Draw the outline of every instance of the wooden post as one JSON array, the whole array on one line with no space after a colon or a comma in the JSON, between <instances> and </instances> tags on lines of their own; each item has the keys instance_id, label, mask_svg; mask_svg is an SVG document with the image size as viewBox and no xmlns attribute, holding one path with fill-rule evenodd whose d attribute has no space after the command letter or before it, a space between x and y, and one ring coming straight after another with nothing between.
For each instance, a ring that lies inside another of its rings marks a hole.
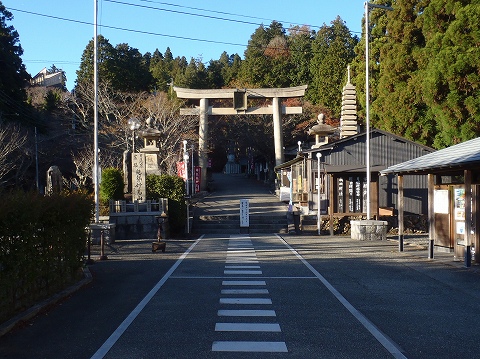
<instances>
[{"instance_id":1,"label":"wooden post","mask_svg":"<svg viewBox=\"0 0 480 359\"><path fill-rule=\"evenodd\" d=\"M398 234L399 246L399 251L402 252L404 251L404 179L403 175L398 175L398 226L399 230Z\"/></svg>"},{"instance_id":2,"label":"wooden post","mask_svg":"<svg viewBox=\"0 0 480 359\"><path fill-rule=\"evenodd\" d=\"M433 260L434 256L434 249L435 225L434 202L434 174L428 174L428 209L429 231L429 243L428 258Z\"/></svg>"}]
</instances>

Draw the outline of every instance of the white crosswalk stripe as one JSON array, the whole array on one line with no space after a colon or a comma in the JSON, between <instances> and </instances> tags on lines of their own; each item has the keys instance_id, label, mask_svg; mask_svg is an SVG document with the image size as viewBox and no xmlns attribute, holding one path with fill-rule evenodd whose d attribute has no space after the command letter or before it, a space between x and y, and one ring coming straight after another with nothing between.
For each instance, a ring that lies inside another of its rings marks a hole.
<instances>
[{"instance_id":1,"label":"white crosswalk stripe","mask_svg":"<svg viewBox=\"0 0 480 359\"><path fill-rule=\"evenodd\" d=\"M266 280L255 280L255 276L264 274L260 265L252 265L259 263L252 241L249 237L241 237L235 236L229 240L224 272L224 276L232 276L232 280L227 279L222 281L221 297L219 302L222 307L217 313L219 319L228 317L229 322L218 321L215 326L215 332L237 332L250 333L252 341L215 341L212 345L212 352L272 352L288 352L285 341L266 341L256 340L258 333L266 332L275 333L281 333L280 323L272 323L256 322L256 318L266 317L276 318L276 311L269 309L247 309L251 305L272 306L272 299L264 296L269 294L268 289L259 287L266 287ZM242 280L235 280L235 275L242 276ZM237 323L234 318L245 318ZM250 322L245 322L246 318L250 318ZM245 279L252 275L252 280Z\"/></svg>"}]
</instances>

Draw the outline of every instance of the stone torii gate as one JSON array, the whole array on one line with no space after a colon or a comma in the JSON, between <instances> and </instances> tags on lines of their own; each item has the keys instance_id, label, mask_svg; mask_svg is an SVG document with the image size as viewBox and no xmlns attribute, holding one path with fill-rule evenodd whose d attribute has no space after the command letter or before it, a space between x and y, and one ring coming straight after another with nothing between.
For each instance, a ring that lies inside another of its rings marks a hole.
<instances>
[{"instance_id":1,"label":"stone torii gate","mask_svg":"<svg viewBox=\"0 0 480 359\"><path fill-rule=\"evenodd\" d=\"M281 105L281 100L285 98L303 97L308 85L296 86L298 87L281 88L241 89L191 89L174 87L177 97L183 99L193 99L201 101L199 107L193 108L182 108L179 115L199 115L199 165L202 169L201 190L205 190L207 186L206 171L208 160L207 146L208 144L208 115L260 115L269 114L273 115L274 138L275 154L275 165L281 165L284 161L282 119L282 115L302 114L302 107L289 107ZM233 106L228 108L216 108L209 106L209 99L233 99ZM253 98L272 99L272 104L266 107L248 107L248 99Z\"/></svg>"}]
</instances>

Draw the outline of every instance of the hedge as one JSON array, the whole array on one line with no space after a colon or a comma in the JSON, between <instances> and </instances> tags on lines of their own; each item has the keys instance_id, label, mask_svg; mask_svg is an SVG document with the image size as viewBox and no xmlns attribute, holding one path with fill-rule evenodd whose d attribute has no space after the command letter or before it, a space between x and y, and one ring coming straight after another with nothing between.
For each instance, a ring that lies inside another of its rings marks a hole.
<instances>
[{"instance_id":1,"label":"hedge","mask_svg":"<svg viewBox=\"0 0 480 359\"><path fill-rule=\"evenodd\" d=\"M82 193L60 194L45 197L35 193L14 192L1 194L0 215L0 322L11 317L16 313L57 292L79 279L84 257L87 235L86 229L92 216L93 208L93 202L90 196Z\"/></svg>"},{"instance_id":2,"label":"hedge","mask_svg":"<svg viewBox=\"0 0 480 359\"><path fill-rule=\"evenodd\" d=\"M183 234L185 229L186 219L185 188L185 183L183 179L177 176L167 175L148 175L146 178L146 195L147 199L156 200L160 198L167 198L169 199L168 203L170 232L172 236L177 236Z\"/></svg>"}]
</instances>

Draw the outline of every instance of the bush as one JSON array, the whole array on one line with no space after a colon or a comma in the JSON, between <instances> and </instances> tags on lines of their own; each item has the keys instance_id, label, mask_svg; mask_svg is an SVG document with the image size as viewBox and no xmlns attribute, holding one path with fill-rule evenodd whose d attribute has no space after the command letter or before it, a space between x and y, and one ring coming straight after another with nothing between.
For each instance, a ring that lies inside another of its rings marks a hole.
<instances>
[{"instance_id":1,"label":"bush","mask_svg":"<svg viewBox=\"0 0 480 359\"><path fill-rule=\"evenodd\" d=\"M169 221L171 233L173 236L183 234L186 222L185 186L185 183L183 179L177 176L165 175L148 175L146 178L146 198L152 200L157 200L160 198L168 198Z\"/></svg>"},{"instance_id":2,"label":"bush","mask_svg":"<svg viewBox=\"0 0 480 359\"><path fill-rule=\"evenodd\" d=\"M86 245L87 233L85 229L89 224L93 211L93 201L89 195L81 193L59 194L44 197L36 193L17 192L3 193L0 206L0 322L12 316L17 312L30 306L42 299L66 287L78 278L83 262Z\"/></svg>"},{"instance_id":3,"label":"bush","mask_svg":"<svg viewBox=\"0 0 480 359\"><path fill-rule=\"evenodd\" d=\"M108 205L110 200L119 200L123 199L124 195L124 184L122 172L118 169L114 168L107 168L102 171L102 180L100 184L100 193L99 191L100 200L103 205Z\"/></svg>"}]
</instances>

